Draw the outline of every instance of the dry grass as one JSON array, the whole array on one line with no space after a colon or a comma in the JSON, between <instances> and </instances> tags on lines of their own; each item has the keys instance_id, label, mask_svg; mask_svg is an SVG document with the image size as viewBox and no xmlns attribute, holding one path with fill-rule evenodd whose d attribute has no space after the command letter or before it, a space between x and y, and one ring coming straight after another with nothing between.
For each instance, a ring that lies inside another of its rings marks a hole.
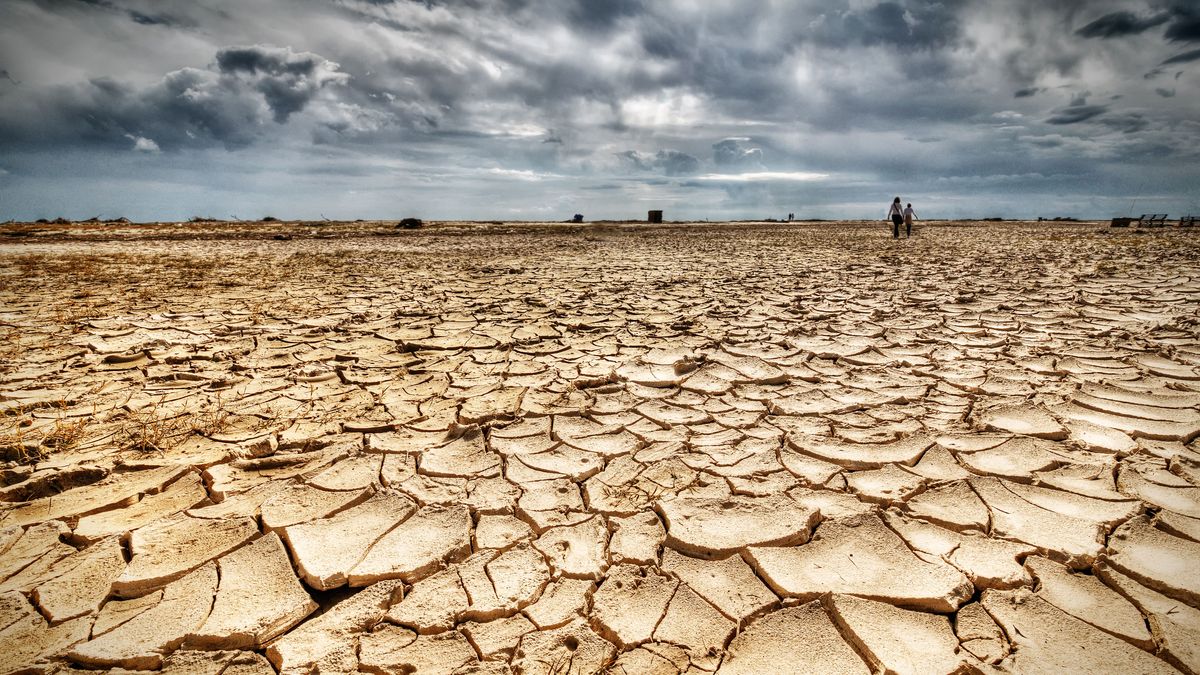
<instances>
[{"instance_id":1,"label":"dry grass","mask_svg":"<svg viewBox=\"0 0 1200 675\"><path fill-rule=\"evenodd\" d=\"M4 460L22 463L31 463L41 460L52 451L66 451L78 446L85 438L90 419L86 417L72 418L61 415L54 420L52 425L36 426L34 418L27 409L15 408L7 411L0 419L0 455Z\"/></svg>"},{"instance_id":2,"label":"dry grass","mask_svg":"<svg viewBox=\"0 0 1200 675\"><path fill-rule=\"evenodd\" d=\"M210 436L224 432L229 428L233 413L223 405L219 395L215 401L207 401L196 410L179 413L170 413L161 409L161 400L142 410L126 411L120 418L120 428L117 434L117 445L123 449L145 452L162 452L172 449L192 435Z\"/></svg>"},{"instance_id":3,"label":"dry grass","mask_svg":"<svg viewBox=\"0 0 1200 675\"><path fill-rule=\"evenodd\" d=\"M89 419L81 418L71 421L61 418L56 420L53 428L43 436L40 445L57 450L63 450L75 447L85 438Z\"/></svg>"}]
</instances>

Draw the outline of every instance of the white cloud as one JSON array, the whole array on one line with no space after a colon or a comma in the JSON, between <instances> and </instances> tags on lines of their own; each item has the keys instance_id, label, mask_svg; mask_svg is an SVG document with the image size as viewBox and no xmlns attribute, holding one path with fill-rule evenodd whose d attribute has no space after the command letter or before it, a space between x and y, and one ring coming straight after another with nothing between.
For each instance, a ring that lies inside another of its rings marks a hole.
<instances>
[{"instance_id":1,"label":"white cloud","mask_svg":"<svg viewBox=\"0 0 1200 675\"><path fill-rule=\"evenodd\" d=\"M152 139L140 136L135 136L131 134L125 134L125 137L135 142L132 148L133 152L152 153L157 153L161 150L156 142Z\"/></svg>"},{"instance_id":2,"label":"white cloud","mask_svg":"<svg viewBox=\"0 0 1200 675\"><path fill-rule=\"evenodd\" d=\"M504 178L530 182L537 182L549 178L554 178L558 176L552 174L542 173L529 170L521 170L497 168L491 168L486 172L490 175Z\"/></svg>"},{"instance_id":3,"label":"white cloud","mask_svg":"<svg viewBox=\"0 0 1200 675\"><path fill-rule=\"evenodd\" d=\"M721 182L802 182L821 181L829 178L829 174L812 172L796 172L762 171L736 174L707 174L696 177L699 180Z\"/></svg>"}]
</instances>

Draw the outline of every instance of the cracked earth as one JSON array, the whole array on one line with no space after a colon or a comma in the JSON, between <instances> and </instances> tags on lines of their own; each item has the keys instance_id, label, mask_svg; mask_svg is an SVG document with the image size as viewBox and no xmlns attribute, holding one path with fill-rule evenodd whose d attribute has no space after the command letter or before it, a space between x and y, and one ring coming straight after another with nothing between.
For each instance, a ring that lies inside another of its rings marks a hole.
<instances>
[{"instance_id":1,"label":"cracked earth","mask_svg":"<svg viewBox=\"0 0 1200 675\"><path fill-rule=\"evenodd\" d=\"M1099 225L973 224L922 228L914 240L893 242L882 225L519 226L443 223L413 233L373 224L69 227L13 235L0 250L0 673L116 668L181 673L395 673L1200 672L1200 240L1187 231L1115 232Z\"/></svg>"}]
</instances>

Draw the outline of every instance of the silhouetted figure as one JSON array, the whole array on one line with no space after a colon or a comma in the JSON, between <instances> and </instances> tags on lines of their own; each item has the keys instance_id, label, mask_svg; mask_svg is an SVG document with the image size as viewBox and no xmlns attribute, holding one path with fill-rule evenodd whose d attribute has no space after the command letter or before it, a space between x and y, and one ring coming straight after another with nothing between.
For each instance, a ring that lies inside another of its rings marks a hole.
<instances>
[{"instance_id":1,"label":"silhouetted figure","mask_svg":"<svg viewBox=\"0 0 1200 675\"><path fill-rule=\"evenodd\" d=\"M906 229L906 238L911 236L913 221L916 217L916 216L911 203L908 203L903 212L903 216Z\"/></svg>"},{"instance_id":2,"label":"silhouetted figure","mask_svg":"<svg viewBox=\"0 0 1200 675\"><path fill-rule=\"evenodd\" d=\"M889 208L888 213L893 225L893 239L899 239L899 227L904 221L904 217L903 208L901 204L901 198L897 195Z\"/></svg>"}]
</instances>

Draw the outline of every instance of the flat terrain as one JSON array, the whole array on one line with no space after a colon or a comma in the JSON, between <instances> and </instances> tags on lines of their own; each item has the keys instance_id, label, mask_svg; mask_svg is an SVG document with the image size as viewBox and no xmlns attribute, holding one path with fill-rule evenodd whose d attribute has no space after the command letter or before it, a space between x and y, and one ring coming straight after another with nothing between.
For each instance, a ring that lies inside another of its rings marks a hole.
<instances>
[{"instance_id":1,"label":"flat terrain","mask_svg":"<svg viewBox=\"0 0 1200 675\"><path fill-rule=\"evenodd\" d=\"M948 223L920 227L912 240L893 241L883 223L587 224L436 223L411 231L384 222L0 225L0 673L106 668L234 675L279 672L465 673L1200 672L1200 231L1170 228L1141 233L1094 224Z\"/></svg>"}]
</instances>

